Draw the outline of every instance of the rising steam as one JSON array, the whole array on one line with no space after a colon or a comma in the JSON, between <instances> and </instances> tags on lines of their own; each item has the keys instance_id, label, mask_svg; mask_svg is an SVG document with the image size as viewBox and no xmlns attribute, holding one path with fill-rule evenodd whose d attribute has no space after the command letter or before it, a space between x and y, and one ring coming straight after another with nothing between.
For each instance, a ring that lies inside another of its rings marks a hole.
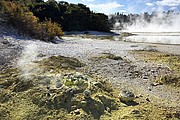
<instances>
[{"instance_id":1,"label":"rising steam","mask_svg":"<svg viewBox=\"0 0 180 120\"><path fill-rule=\"evenodd\" d=\"M17 64L20 69L22 73L21 73L25 79L31 78L31 75L37 73L38 70L39 72L38 66L37 64L33 62L33 61L37 60L38 52L38 46L34 43L27 45L22 53L21 56L18 61L18 64Z\"/></svg>"},{"instance_id":2,"label":"rising steam","mask_svg":"<svg viewBox=\"0 0 180 120\"><path fill-rule=\"evenodd\" d=\"M149 21L151 22L149 22L145 20L143 15L139 17L139 18L132 22L134 24L130 25L127 25L126 30L126 31L131 32L180 32L180 14L171 14L167 15L162 13L158 13L156 16L152 17L153 18Z\"/></svg>"}]
</instances>

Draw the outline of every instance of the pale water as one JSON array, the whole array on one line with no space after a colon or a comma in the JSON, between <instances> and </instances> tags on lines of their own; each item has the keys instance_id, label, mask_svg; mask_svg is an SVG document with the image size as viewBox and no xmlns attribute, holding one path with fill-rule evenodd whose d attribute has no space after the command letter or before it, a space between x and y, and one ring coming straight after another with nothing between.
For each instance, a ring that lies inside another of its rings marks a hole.
<instances>
[{"instance_id":1,"label":"pale water","mask_svg":"<svg viewBox=\"0 0 180 120\"><path fill-rule=\"evenodd\" d=\"M137 35L135 35L126 37L123 38L124 41L133 42L144 42L151 43L166 44L180 44L180 32L162 32L158 33L133 33Z\"/></svg>"}]
</instances>

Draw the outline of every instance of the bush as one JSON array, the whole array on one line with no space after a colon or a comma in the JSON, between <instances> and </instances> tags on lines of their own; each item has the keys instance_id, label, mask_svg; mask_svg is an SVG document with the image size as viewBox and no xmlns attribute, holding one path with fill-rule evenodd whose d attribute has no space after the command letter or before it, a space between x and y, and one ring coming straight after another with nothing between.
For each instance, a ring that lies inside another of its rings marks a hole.
<instances>
[{"instance_id":1,"label":"bush","mask_svg":"<svg viewBox=\"0 0 180 120\"><path fill-rule=\"evenodd\" d=\"M40 20L36 17L32 15L34 14L30 12L21 12L23 13L19 13L13 16L12 17L10 24L11 24L16 28L22 33L29 36L34 37L35 35L38 24L38 20Z\"/></svg>"},{"instance_id":2,"label":"bush","mask_svg":"<svg viewBox=\"0 0 180 120\"><path fill-rule=\"evenodd\" d=\"M49 20L46 19L44 22L40 23L39 24L37 30L37 34L36 34L38 38L46 41L52 40L55 36L60 36L64 35L64 34L60 26L58 26L60 25L56 23L51 21L51 19Z\"/></svg>"}]
</instances>

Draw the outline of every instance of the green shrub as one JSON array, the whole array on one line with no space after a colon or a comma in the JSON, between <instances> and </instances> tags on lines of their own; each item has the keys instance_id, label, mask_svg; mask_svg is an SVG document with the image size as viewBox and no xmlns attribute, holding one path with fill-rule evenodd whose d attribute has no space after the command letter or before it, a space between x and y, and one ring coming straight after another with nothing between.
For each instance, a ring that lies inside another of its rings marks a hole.
<instances>
[{"instance_id":1,"label":"green shrub","mask_svg":"<svg viewBox=\"0 0 180 120\"><path fill-rule=\"evenodd\" d=\"M64 34L60 26L58 26L60 25L56 23L51 21L52 20L48 20L46 19L45 21L38 24L37 33L36 35L38 35L37 37L43 40L48 41L52 39L56 36L60 36L64 35Z\"/></svg>"}]
</instances>

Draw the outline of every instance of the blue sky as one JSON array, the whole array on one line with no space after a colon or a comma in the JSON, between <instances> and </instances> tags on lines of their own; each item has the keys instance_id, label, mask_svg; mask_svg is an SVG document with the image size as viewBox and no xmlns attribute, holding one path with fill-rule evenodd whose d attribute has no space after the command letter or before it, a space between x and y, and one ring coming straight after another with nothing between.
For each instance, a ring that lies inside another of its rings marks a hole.
<instances>
[{"instance_id":1,"label":"blue sky","mask_svg":"<svg viewBox=\"0 0 180 120\"><path fill-rule=\"evenodd\" d=\"M178 12L180 11L180 0L63 0L71 3L81 3L86 5L91 8L94 12L101 12L107 14L116 13L114 12L127 13L139 13L148 12L150 13L155 10L161 11L174 10Z\"/></svg>"}]
</instances>

